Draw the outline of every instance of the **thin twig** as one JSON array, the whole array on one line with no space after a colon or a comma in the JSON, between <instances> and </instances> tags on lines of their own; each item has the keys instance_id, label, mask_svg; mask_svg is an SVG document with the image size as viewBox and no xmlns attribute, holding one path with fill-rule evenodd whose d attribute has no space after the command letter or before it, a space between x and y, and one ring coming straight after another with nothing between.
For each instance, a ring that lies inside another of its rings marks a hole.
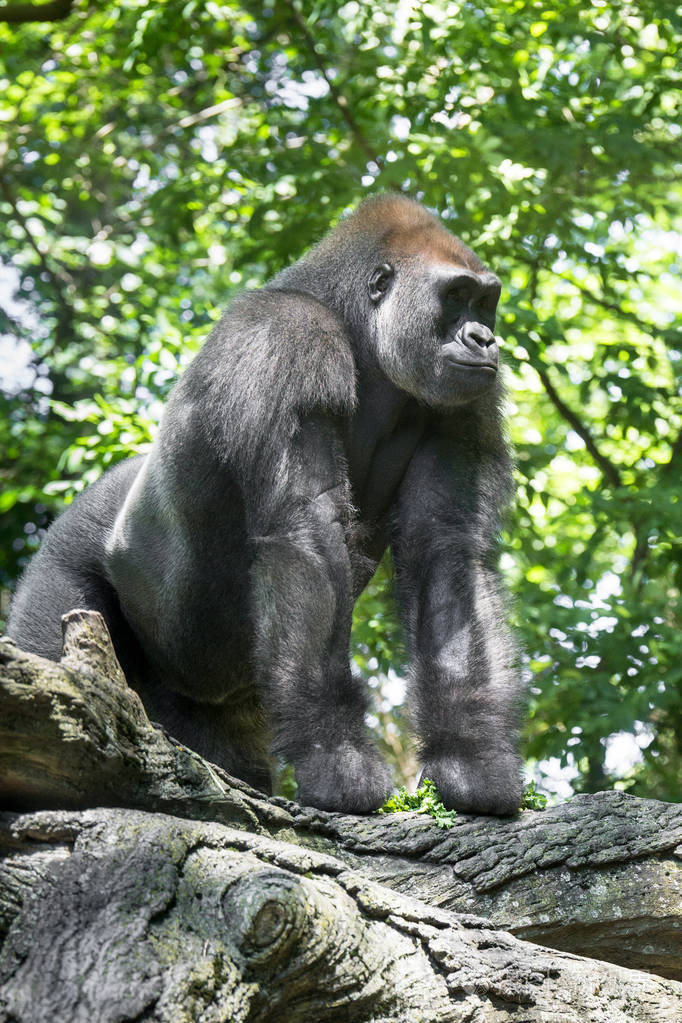
<instances>
[{"instance_id":1,"label":"thin twig","mask_svg":"<svg viewBox=\"0 0 682 1023\"><path fill-rule=\"evenodd\" d=\"M662 468L662 472L668 475L672 474L677 469L682 461L682 431L681 429L673 443L670 458L666 464Z\"/></svg>"},{"instance_id":2,"label":"thin twig","mask_svg":"<svg viewBox=\"0 0 682 1023\"><path fill-rule=\"evenodd\" d=\"M621 480L617 469L600 451L596 442L587 428L578 416L562 399L550 379L546 371L534 366L552 403L560 414L583 440L587 449L606 477L615 488L621 486ZM537 296L538 281L540 269L538 261L527 261L530 269L529 293L531 304L534 304Z\"/></svg>"},{"instance_id":3,"label":"thin twig","mask_svg":"<svg viewBox=\"0 0 682 1023\"><path fill-rule=\"evenodd\" d=\"M26 219L21 212L15 199L10 190L5 178L0 173L0 190L6 202L11 206L14 217L22 229L30 246L36 254L42 270L54 284L59 293L61 298L65 301L62 291L63 286L68 287L74 285L73 279L63 267L58 264L53 268L47 260L45 253L41 250L30 229Z\"/></svg>"},{"instance_id":4,"label":"thin twig","mask_svg":"<svg viewBox=\"0 0 682 1023\"><path fill-rule=\"evenodd\" d=\"M614 313L619 317L632 323L644 333L650 336L660 336L665 333L674 334L678 332L662 326L642 320L634 313L594 293L565 275L554 270L549 267L544 267L545 270L554 276L568 283L589 301L598 306Z\"/></svg>"},{"instance_id":5,"label":"thin twig","mask_svg":"<svg viewBox=\"0 0 682 1023\"><path fill-rule=\"evenodd\" d=\"M184 128L190 127L196 124L209 119L231 109L242 106L242 102L239 98L232 97L213 105L205 108L193 114L184 117L179 121L175 127Z\"/></svg>"}]
</instances>

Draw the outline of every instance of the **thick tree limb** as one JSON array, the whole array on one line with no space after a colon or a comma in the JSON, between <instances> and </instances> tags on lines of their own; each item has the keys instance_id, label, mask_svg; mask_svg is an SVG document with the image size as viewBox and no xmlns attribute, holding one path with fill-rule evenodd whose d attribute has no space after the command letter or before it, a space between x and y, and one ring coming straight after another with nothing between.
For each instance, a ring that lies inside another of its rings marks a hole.
<instances>
[{"instance_id":1,"label":"thick tree limb","mask_svg":"<svg viewBox=\"0 0 682 1023\"><path fill-rule=\"evenodd\" d=\"M188 1022L200 1019L299 1023L314 1020L397 1023L513 1020L579 1023L590 1021L676 1023L682 1004L682 985L524 943L475 919L434 909L367 880L333 857L216 824L203 824L140 811L93 810L3 816L1 839L9 853L0 867L0 891L5 893L0 909L8 933L0 961L0 1012L17 1023L82 1020Z\"/></svg>"},{"instance_id":2,"label":"thick tree limb","mask_svg":"<svg viewBox=\"0 0 682 1023\"><path fill-rule=\"evenodd\" d=\"M496 930L501 927L551 946L682 979L682 807L610 792L576 798L564 806L505 820L459 815L450 831L417 814L363 817L325 813L280 799L269 799L197 756L151 725L136 694L125 683L101 618L90 611L66 615L63 661L58 665L20 651L8 641L0 641L0 803L7 808L0 844L0 935L10 928L0 969L0 1006L13 1018L194 1020L205 1006L229 1006L222 1018L298 1020L298 998L311 1019L403 1020L426 1019L676 1020L682 1012L682 985L542 950ZM275 923L303 929L282 958L255 960ZM85 963L86 993L67 972L69 962ZM335 992L327 1016L315 1000L326 985ZM92 806L137 807L151 812L88 810ZM224 917L228 888L237 900L233 916ZM31 1015L23 991L43 1000ZM305 877L271 878L273 866ZM461 913L486 917L486 923L462 920ZM329 938L313 940L316 928Z\"/></svg>"}]
</instances>

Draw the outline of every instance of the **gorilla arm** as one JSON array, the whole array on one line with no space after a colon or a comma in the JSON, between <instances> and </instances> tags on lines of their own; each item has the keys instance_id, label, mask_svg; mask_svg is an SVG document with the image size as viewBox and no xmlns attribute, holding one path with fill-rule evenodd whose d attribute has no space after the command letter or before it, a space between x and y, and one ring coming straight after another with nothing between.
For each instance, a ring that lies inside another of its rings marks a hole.
<instances>
[{"instance_id":1,"label":"gorilla arm","mask_svg":"<svg viewBox=\"0 0 682 1023\"><path fill-rule=\"evenodd\" d=\"M257 636L256 659L263 702L268 708L274 734L273 751L283 754L294 764L300 802L326 809L364 812L379 807L390 790L390 776L367 734L364 719L367 703L363 684L350 674L349 647L353 602L352 567L346 536L351 514L348 485L338 426L322 416L305 419L293 439L287 454L286 484L267 521L261 523L261 535L253 537L252 589Z\"/></svg>"},{"instance_id":2,"label":"gorilla arm","mask_svg":"<svg viewBox=\"0 0 682 1023\"><path fill-rule=\"evenodd\" d=\"M443 430L422 443L412 459L399 493L392 544L397 572L399 598L407 628L411 660L411 710L422 753L423 775L436 782L447 806L464 811L503 814L517 811L522 793L521 762L517 749L522 687L514 662L514 648L504 626L504 612L494 562L499 507L506 502L509 486L509 460L499 433L482 447L477 413L469 408L448 419L448 437Z\"/></svg>"}]
</instances>

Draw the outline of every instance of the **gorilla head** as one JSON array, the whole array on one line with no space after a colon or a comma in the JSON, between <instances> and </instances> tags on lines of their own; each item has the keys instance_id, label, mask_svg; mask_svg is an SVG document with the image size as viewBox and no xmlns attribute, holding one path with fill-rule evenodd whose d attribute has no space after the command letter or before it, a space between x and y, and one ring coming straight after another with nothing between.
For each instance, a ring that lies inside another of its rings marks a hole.
<instances>
[{"instance_id":1,"label":"gorilla head","mask_svg":"<svg viewBox=\"0 0 682 1023\"><path fill-rule=\"evenodd\" d=\"M444 412L474 401L496 386L498 374L498 350L494 332L496 310L501 288L499 279L458 239L449 233L427 210L405 197L390 195L367 200L294 268L299 281L304 273L307 287L339 312L344 322L352 325L360 363L366 368L376 365L397 388L433 408ZM277 285L289 281L292 271L286 271L275 280Z\"/></svg>"}]
</instances>

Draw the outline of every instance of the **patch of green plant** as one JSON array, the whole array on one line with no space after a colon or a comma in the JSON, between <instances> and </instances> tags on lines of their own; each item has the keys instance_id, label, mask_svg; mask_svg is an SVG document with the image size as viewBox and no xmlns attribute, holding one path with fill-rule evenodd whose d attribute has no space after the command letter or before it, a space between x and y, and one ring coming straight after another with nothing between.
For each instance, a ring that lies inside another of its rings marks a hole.
<instances>
[{"instance_id":1,"label":"patch of green plant","mask_svg":"<svg viewBox=\"0 0 682 1023\"><path fill-rule=\"evenodd\" d=\"M296 779L293 765L289 763L282 757L277 757L271 765L272 779L273 795L282 797L291 801L295 801L297 797L298 785Z\"/></svg>"},{"instance_id":2,"label":"patch of green plant","mask_svg":"<svg viewBox=\"0 0 682 1023\"><path fill-rule=\"evenodd\" d=\"M523 810L544 810L547 804L547 796L537 791L536 785L535 781L531 781L525 786L520 809Z\"/></svg>"},{"instance_id":3,"label":"patch of green plant","mask_svg":"<svg viewBox=\"0 0 682 1023\"><path fill-rule=\"evenodd\" d=\"M381 814L408 812L416 812L432 816L439 828L449 828L453 826L456 814L455 810L447 810L443 803L439 792L434 782L429 779L424 779L421 785L414 794L410 794L405 787L401 787L396 794L392 795L377 812Z\"/></svg>"}]
</instances>

